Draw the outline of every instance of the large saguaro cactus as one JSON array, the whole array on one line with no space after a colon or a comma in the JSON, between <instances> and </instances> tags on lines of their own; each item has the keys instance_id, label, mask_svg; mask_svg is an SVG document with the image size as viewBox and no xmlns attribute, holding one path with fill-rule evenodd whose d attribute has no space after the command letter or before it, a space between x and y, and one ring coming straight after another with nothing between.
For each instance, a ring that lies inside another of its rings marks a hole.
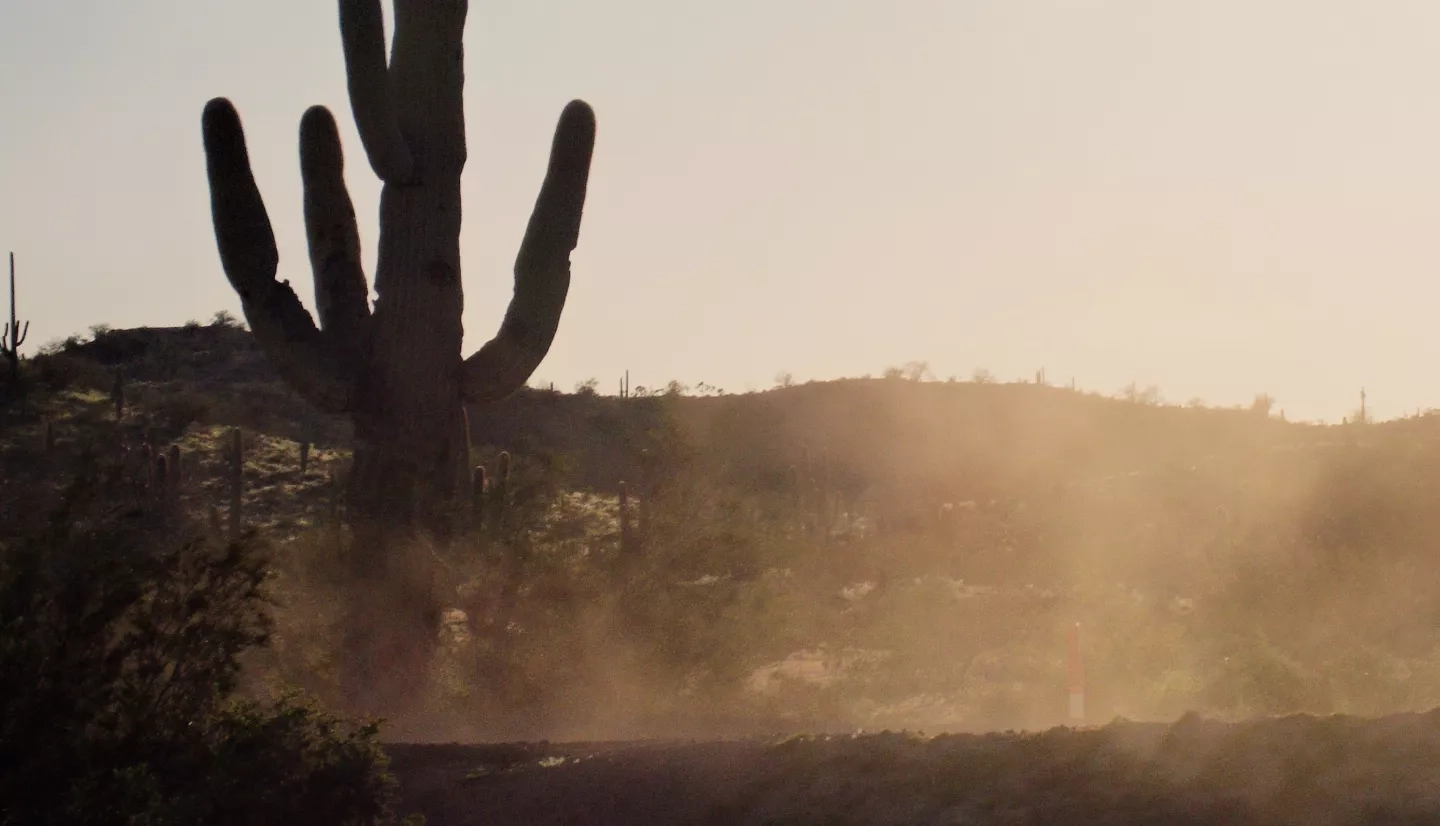
<instances>
[{"instance_id":1,"label":"large saguaro cactus","mask_svg":"<svg viewBox=\"0 0 1440 826\"><path fill-rule=\"evenodd\" d=\"M300 121L300 155L305 217L319 326L286 281L276 280L278 253L266 211L251 172L240 118L228 99L215 98L204 108L203 129L214 228L224 272L239 295L255 339L290 386L326 412L348 414L355 423L355 459L347 495L352 519L377 527L412 527L445 510L439 505L452 496L464 432L462 402L498 400L523 385L547 353L556 331L570 282L569 255L577 243L595 134L594 112L582 101L571 101L558 120L548 170L515 263L515 293L497 335L469 358L461 358L463 300L459 254L461 173L467 157L462 99L465 0L395 0L393 43L387 64L380 0L339 0L339 17L351 109L370 165L383 184L373 311L369 305L354 211L343 177L343 158L335 120L324 106L311 107Z\"/></svg>"}]
</instances>

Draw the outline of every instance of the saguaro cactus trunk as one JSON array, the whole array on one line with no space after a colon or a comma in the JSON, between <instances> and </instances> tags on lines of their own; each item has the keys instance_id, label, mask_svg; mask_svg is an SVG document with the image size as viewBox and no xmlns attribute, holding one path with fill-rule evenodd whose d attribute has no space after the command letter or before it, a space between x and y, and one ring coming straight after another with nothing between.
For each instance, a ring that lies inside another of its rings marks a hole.
<instances>
[{"instance_id":1,"label":"saguaro cactus trunk","mask_svg":"<svg viewBox=\"0 0 1440 826\"><path fill-rule=\"evenodd\" d=\"M9 257L10 318L0 336L0 353L9 362L10 384L12 388L18 385L19 375L19 347L23 344L28 333L29 321L24 322L23 328L16 316L15 266L14 253L10 252Z\"/></svg>"},{"instance_id":2,"label":"saguaro cactus trunk","mask_svg":"<svg viewBox=\"0 0 1440 826\"><path fill-rule=\"evenodd\" d=\"M462 402L498 400L523 385L547 353L557 328L570 281L569 254L577 244L595 132L594 114L585 102L571 101L557 125L547 173L515 263L515 294L496 337L467 359L461 357L463 297L460 266L461 174L466 160L462 36L468 5L464 0L395 0L392 53L387 64L380 0L339 0L340 26L352 113L371 167L383 182L374 307L370 308L355 216L343 176L343 159L335 120L323 106L311 107L300 121L300 153L305 217L319 326L286 281L276 281L278 255L267 215L252 175L239 116L228 100L216 97L204 108L203 127L214 227L224 271L239 295L254 336L287 382L320 409L353 417L357 449L346 496L356 532L415 528L447 511L444 506L454 495L464 436Z\"/></svg>"}]
</instances>

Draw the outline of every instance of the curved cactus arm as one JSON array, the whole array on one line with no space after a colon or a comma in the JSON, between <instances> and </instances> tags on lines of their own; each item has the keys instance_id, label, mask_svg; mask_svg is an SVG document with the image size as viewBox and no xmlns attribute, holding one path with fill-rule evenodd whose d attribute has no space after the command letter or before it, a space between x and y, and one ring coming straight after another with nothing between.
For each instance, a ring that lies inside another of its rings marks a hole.
<instances>
[{"instance_id":1,"label":"curved cactus arm","mask_svg":"<svg viewBox=\"0 0 1440 826\"><path fill-rule=\"evenodd\" d=\"M547 172L516 261L514 295L497 335L464 362L464 398L478 402L502 398L525 384L548 352L557 329L570 284L570 254L577 245L596 131L595 116L588 104L577 100L566 106L557 125Z\"/></svg>"},{"instance_id":2,"label":"curved cactus arm","mask_svg":"<svg viewBox=\"0 0 1440 826\"><path fill-rule=\"evenodd\" d=\"M400 130L386 58L382 11L380 0L339 0L340 24L349 98L360 138L375 174L384 182L403 183L411 179L414 169L412 154Z\"/></svg>"},{"instance_id":3,"label":"curved cactus arm","mask_svg":"<svg viewBox=\"0 0 1440 826\"><path fill-rule=\"evenodd\" d=\"M349 408L354 366L329 346L287 281L277 281L278 254L271 225L250 167L242 126L237 112L228 100L218 97L206 104L202 120L203 136L211 198L212 220L223 269L239 297L255 338L287 383L313 404L327 411L341 412Z\"/></svg>"},{"instance_id":4,"label":"curved cactus arm","mask_svg":"<svg viewBox=\"0 0 1440 826\"><path fill-rule=\"evenodd\" d=\"M4 324L4 331L0 335L0 353L13 357L18 354L18 349L24 342L28 333L29 321L25 321L22 325L17 323L13 337L11 326L8 322Z\"/></svg>"},{"instance_id":5,"label":"curved cactus arm","mask_svg":"<svg viewBox=\"0 0 1440 826\"><path fill-rule=\"evenodd\" d=\"M300 132L300 154L304 196L304 214L310 258L314 277L316 305L321 328L335 345L357 348L363 344L366 320L369 316L368 287L360 258L360 245L353 204L344 181L344 161L337 126L331 113L324 106L313 106L302 116Z\"/></svg>"}]
</instances>

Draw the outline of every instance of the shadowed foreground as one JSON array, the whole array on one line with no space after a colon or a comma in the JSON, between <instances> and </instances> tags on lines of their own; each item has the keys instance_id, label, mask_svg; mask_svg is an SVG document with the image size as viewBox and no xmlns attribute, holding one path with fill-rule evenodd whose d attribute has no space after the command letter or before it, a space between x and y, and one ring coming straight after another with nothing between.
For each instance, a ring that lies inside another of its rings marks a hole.
<instances>
[{"instance_id":1,"label":"shadowed foreground","mask_svg":"<svg viewBox=\"0 0 1440 826\"><path fill-rule=\"evenodd\" d=\"M389 748L402 785L403 811L422 811L437 824L664 823L752 824L765 823L919 823L1330 824L1440 823L1440 715L1439 711L1374 718L1299 716L1227 724L1188 716L1174 724L1122 722L1091 730L1056 729L1034 734L805 736L774 740L679 743L448 745L394 745Z\"/></svg>"}]
</instances>

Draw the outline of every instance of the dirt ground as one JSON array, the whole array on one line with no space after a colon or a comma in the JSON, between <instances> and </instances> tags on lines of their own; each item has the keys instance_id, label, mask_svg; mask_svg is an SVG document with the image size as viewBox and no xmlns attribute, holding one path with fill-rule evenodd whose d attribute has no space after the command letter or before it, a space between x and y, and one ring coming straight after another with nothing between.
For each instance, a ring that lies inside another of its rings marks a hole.
<instances>
[{"instance_id":1,"label":"dirt ground","mask_svg":"<svg viewBox=\"0 0 1440 826\"><path fill-rule=\"evenodd\" d=\"M1375 718L1296 716L1234 723L1211 722L1190 714L1174 724L1115 722L1105 727L977 735L859 734L677 743L651 742L571 744L392 745L389 750L402 785L403 813L424 812L430 824L650 824L1218 824L1440 824L1440 711Z\"/></svg>"}]
</instances>

